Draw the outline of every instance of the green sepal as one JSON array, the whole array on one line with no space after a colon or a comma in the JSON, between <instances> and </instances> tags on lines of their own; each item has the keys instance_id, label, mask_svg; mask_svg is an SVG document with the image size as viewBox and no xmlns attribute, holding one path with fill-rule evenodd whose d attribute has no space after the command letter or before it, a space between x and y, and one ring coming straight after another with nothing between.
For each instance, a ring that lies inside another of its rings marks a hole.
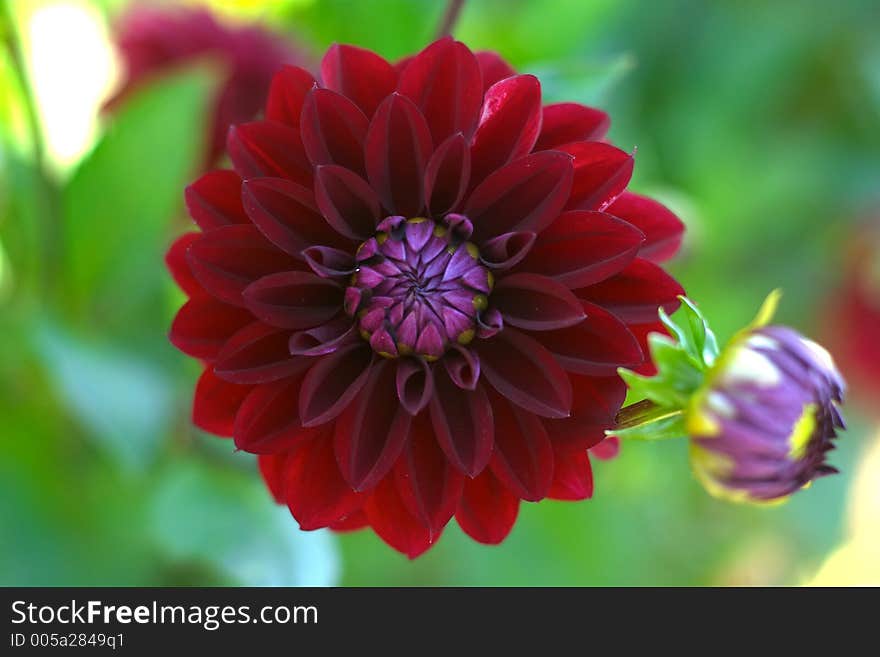
<instances>
[{"instance_id":1,"label":"green sepal","mask_svg":"<svg viewBox=\"0 0 880 657\"><path fill-rule=\"evenodd\" d=\"M661 407L655 407L650 413L641 418L640 422L628 428L607 430L605 435L614 436L623 439L654 441L686 437L686 432L683 410L672 410Z\"/></svg>"},{"instance_id":2,"label":"green sepal","mask_svg":"<svg viewBox=\"0 0 880 657\"><path fill-rule=\"evenodd\" d=\"M679 295L682 305L678 314L681 319L681 323L674 322L663 309L659 308L659 316L661 321L678 341L679 346L700 365L703 370L711 366L719 353L719 349L716 338L705 318L696 306L687 298Z\"/></svg>"}]
</instances>

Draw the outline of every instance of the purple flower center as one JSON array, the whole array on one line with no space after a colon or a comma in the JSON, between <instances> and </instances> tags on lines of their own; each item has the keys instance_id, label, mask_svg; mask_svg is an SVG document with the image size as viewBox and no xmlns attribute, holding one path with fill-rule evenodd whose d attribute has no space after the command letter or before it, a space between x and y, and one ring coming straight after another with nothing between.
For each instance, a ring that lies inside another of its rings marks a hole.
<instances>
[{"instance_id":1,"label":"purple flower center","mask_svg":"<svg viewBox=\"0 0 880 657\"><path fill-rule=\"evenodd\" d=\"M471 232L470 222L461 215L449 215L443 224L423 218L388 217L379 224L377 234L362 244L356 253L357 269L345 294L345 312L357 316L360 333L381 356L394 357L414 354L436 361L452 343L468 344L480 330L491 329L492 313L488 313L489 325L480 318L487 306L494 279L488 269L482 265L476 246L467 240Z\"/></svg>"}]
</instances>

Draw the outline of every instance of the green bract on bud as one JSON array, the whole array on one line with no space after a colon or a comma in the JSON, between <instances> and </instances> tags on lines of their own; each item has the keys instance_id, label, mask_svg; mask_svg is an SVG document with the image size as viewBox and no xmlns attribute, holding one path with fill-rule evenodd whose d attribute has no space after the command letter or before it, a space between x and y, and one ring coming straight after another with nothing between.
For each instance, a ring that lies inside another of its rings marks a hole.
<instances>
[{"instance_id":1,"label":"green bract on bud","mask_svg":"<svg viewBox=\"0 0 880 657\"><path fill-rule=\"evenodd\" d=\"M649 378L623 369L620 373L634 394L646 400L622 410L617 428L609 432L622 438L657 439L688 436L691 442L691 464L696 477L712 495L733 501L763 503L782 500L819 477L837 471L825 462L833 440L844 425L839 409L846 387L827 350L788 327L768 325L779 299L778 291L770 295L754 321L738 333L720 352L705 319L692 303L683 298L682 322L674 322L661 310L661 319L675 339L657 333L649 338L651 353L659 373Z\"/></svg>"}]
</instances>

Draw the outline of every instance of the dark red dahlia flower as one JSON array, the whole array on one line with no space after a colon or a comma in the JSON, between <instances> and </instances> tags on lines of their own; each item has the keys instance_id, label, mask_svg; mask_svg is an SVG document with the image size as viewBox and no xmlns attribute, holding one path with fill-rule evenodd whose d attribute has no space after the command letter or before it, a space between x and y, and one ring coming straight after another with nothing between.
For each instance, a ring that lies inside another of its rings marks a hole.
<instances>
[{"instance_id":1,"label":"dark red dahlia flower","mask_svg":"<svg viewBox=\"0 0 880 657\"><path fill-rule=\"evenodd\" d=\"M609 122L605 113L576 104L541 105L540 83L531 75L517 75L494 54L474 55L466 46L447 37L396 67L370 51L334 45L322 60L320 84L301 68L286 68L274 79L264 120L232 128L227 147L236 170L209 172L186 190L190 213L203 232L182 237L167 254L171 271L190 298L174 321L170 338L177 347L207 364L194 395L194 422L209 432L232 437L238 448L260 455L261 472L278 502L287 504L302 528L354 529L369 525L391 546L413 557L430 547L453 515L465 532L481 543L499 543L512 529L521 500L589 498L593 490L588 449L600 443L625 397L625 387L615 370L644 361L639 337L656 327L658 305L672 312L683 289L655 263L675 253L683 225L660 203L626 192L633 165L632 156L601 140Z\"/></svg>"},{"instance_id":2,"label":"dark red dahlia flower","mask_svg":"<svg viewBox=\"0 0 880 657\"><path fill-rule=\"evenodd\" d=\"M225 77L214 102L212 123L208 137L207 165L214 163L223 152L227 131L231 125L253 119L264 107L272 77L285 64L302 64L306 57L266 30L255 26L229 27L220 24L206 8L152 8L137 4L119 20L116 37L124 65L126 78L123 87L108 105L113 106L152 76L169 70L200 57L213 57L224 67Z\"/></svg>"}]
</instances>

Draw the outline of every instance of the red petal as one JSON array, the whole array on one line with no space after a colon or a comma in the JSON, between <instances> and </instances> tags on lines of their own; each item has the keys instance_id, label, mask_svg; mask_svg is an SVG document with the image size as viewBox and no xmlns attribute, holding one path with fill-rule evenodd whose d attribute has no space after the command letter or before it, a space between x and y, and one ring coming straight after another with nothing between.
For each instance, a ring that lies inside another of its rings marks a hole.
<instances>
[{"instance_id":1,"label":"red petal","mask_svg":"<svg viewBox=\"0 0 880 657\"><path fill-rule=\"evenodd\" d=\"M610 124L610 118L605 112L576 103L567 102L548 105L543 108L543 117L541 133L535 147L535 151L555 148L573 142L601 140L606 134Z\"/></svg>"},{"instance_id":2,"label":"red petal","mask_svg":"<svg viewBox=\"0 0 880 657\"><path fill-rule=\"evenodd\" d=\"M514 329L506 328L496 336L479 344L477 351L480 357L482 374L498 392L523 408L543 417L562 418L569 416L572 402L572 391L571 384L565 372L547 349L534 339Z\"/></svg>"},{"instance_id":3,"label":"red petal","mask_svg":"<svg viewBox=\"0 0 880 657\"><path fill-rule=\"evenodd\" d=\"M426 408L433 395L433 379L432 370L422 358L404 358L398 362L396 374L396 388L400 404L407 412L414 416Z\"/></svg>"},{"instance_id":4,"label":"red petal","mask_svg":"<svg viewBox=\"0 0 880 657\"><path fill-rule=\"evenodd\" d=\"M325 86L353 100L367 116L371 117L378 106L385 97L394 91L397 81L397 74L393 67L384 59L371 51L348 45L335 44L328 50L321 63L321 75Z\"/></svg>"},{"instance_id":5,"label":"red petal","mask_svg":"<svg viewBox=\"0 0 880 657\"><path fill-rule=\"evenodd\" d=\"M581 322L585 317L581 303L567 287L545 276L527 273L516 273L505 277L498 282L492 293L492 303L502 313L505 323L521 328L540 331L564 328Z\"/></svg>"},{"instance_id":6,"label":"red petal","mask_svg":"<svg viewBox=\"0 0 880 657\"><path fill-rule=\"evenodd\" d=\"M312 356L324 355L332 353L356 339L360 339L355 332L355 325L350 317L343 316L322 325L290 335L289 346L290 353L295 355Z\"/></svg>"},{"instance_id":7,"label":"red petal","mask_svg":"<svg viewBox=\"0 0 880 657\"><path fill-rule=\"evenodd\" d=\"M312 246L303 250L302 254L308 265L317 275L326 278L348 277L356 271L356 262L354 256L347 251L324 246Z\"/></svg>"},{"instance_id":8,"label":"red petal","mask_svg":"<svg viewBox=\"0 0 880 657\"><path fill-rule=\"evenodd\" d=\"M652 333L660 333L666 335L670 335L665 326L658 320L653 322L645 324L629 324L628 328L635 337L639 344L646 358L642 365L633 370L646 376L651 376L656 374L657 370L655 365L649 357L650 351L647 338Z\"/></svg>"},{"instance_id":9,"label":"red petal","mask_svg":"<svg viewBox=\"0 0 880 657\"><path fill-rule=\"evenodd\" d=\"M587 317L575 326L549 331L542 331L539 335L542 344L553 354L560 365L567 371L588 375L605 375L614 374L620 366L631 367L641 364L644 357L636 339L623 323L614 315L603 308L583 301L582 308Z\"/></svg>"},{"instance_id":10,"label":"red petal","mask_svg":"<svg viewBox=\"0 0 880 657\"><path fill-rule=\"evenodd\" d=\"M624 220L635 226L645 234L646 239L639 253L640 257L656 262L662 262L669 259L677 253L681 245L685 224L667 208L658 202L646 197L624 192L608 207L607 212Z\"/></svg>"},{"instance_id":11,"label":"red petal","mask_svg":"<svg viewBox=\"0 0 880 657\"><path fill-rule=\"evenodd\" d=\"M299 411L304 426L318 426L336 418L351 402L367 381L373 358L373 352L363 341L359 341L322 358L310 369L303 383L299 398Z\"/></svg>"},{"instance_id":12,"label":"red petal","mask_svg":"<svg viewBox=\"0 0 880 657\"><path fill-rule=\"evenodd\" d=\"M334 281L321 278L310 272L291 271L274 274L262 278L252 284L244 291L243 296L246 306L259 318L269 324L283 328L304 329L320 325L333 317L342 309L342 288Z\"/></svg>"},{"instance_id":13,"label":"red petal","mask_svg":"<svg viewBox=\"0 0 880 657\"><path fill-rule=\"evenodd\" d=\"M473 223L475 240L485 240L500 234L515 231L541 231L555 220L565 205L571 189L573 171L570 156L556 151L546 151L521 158L494 172L474 190L466 205L465 213Z\"/></svg>"},{"instance_id":14,"label":"red petal","mask_svg":"<svg viewBox=\"0 0 880 657\"><path fill-rule=\"evenodd\" d=\"M205 431L219 436L228 437L232 435L236 413L253 386L238 385L227 382L217 377L211 367L207 367L196 384L192 411L192 418L194 425Z\"/></svg>"},{"instance_id":15,"label":"red petal","mask_svg":"<svg viewBox=\"0 0 880 657\"><path fill-rule=\"evenodd\" d=\"M424 208L424 175L427 162L432 150L431 134L425 119L412 101L406 97L396 93L388 97L378 108L370 124L366 139L366 166L369 181L378 194L385 208L392 213L410 217L417 216Z\"/></svg>"},{"instance_id":16,"label":"red petal","mask_svg":"<svg viewBox=\"0 0 880 657\"><path fill-rule=\"evenodd\" d=\"M193 275L186 260L185 255L190 246L201 237L201 233L191 232L178 237L168 250L165 257L166 264L174 280L181 289L190 297L204 294L204 290Z\"/></svg>"},{"instance_id":17,"label":"red petal","mask_svg":"<svg viewBox=\"0 0 880 657\"><path fill-rule=\"evenodd\" d=\"M554 462L553 457L553 449L541 419L512 405L505 399L494 393L491 399L496 428L494 453L490 465L493 473L512 493L525 500L536 501L545 497L553 479Z\"/></svg>"},{"instance_id":18,"label":"red petal","mask_svg":"<svg viewBox=\"0 0 880 657\"><path fill-rule=\"evenodd\" d=\"M179 310L170 329L169 338L173 345L187 355L202 359L214 359L227 340L237 331L253 321L253 316L245 309L223 303L208 297L196 297L186 302Z\"/></svg>"},{"instance_id":19,"label":"red petal","mask_svg":"<svg viewBox=\"0 0 880 657\"><path fill-rule=\"evenodd\" d=\"M476 541L486 544L499 544L506 538L516 521L520 500L502 485L491 471L487 470L477 478L465 481L463 495L456 513L456 520L464 532Z\"/></svg>"},{"instance_id":20,"label":"red petal","mask_svg":"<svg viewBox=\"0 0 880 657\"><path fill-rule=\"evenodd\" d=\"M328 526L358 511L365 501L365 496L352 490L342 477L336 462L330 431L322 431L317 435L298 444L288 458L285 469L284 492L290 511L303 530L313 530Z\"/></svg>"},{"instance_id":21,"label":"red petal","mask_svg":"<svg viewBox=\"0 0 880 657\"><path fill-rule=\"evenodd\" d=\"M592 470L589 457L586 450L574 450L555 448L555 465L553 482L548 494L551 499L574 501L592 498L593 490L593 481Z\"/></svg>"},{"instance_id":22,"label":"red petal","mask_svg":"<svg viewBox=\"0 0 880 657\"><path fill-rule=\"evenodd\" d=\"M450 378L456 385L464 390L474 390L479 380L480 372L480 365L478 356L469 348L459 345L453 345L443 358L443 363Z\"/></svg>"},{"instance_id":23,"label":"red petal","mask_svg":"<svg viewBox=\"0 0 880 657\"><path fill-rule=\"evenodd\" d=\"M368 526L369 522L365 514L362 510L358 510L351 513L339 520L330 524L329 528L336 532L348 532L362 529Z\"/></svg>"},{"instance_id":24,"label":"red petal","mask_svg":"<svg viewBox=\"0 0 880 657\"><path fill-rule=\"evenodd\" d=\"M305 98L309 91L317 84L313 76L302 68L291 66L285 66L273 76L269 92L266 109L266 118L271 121L281 122L295 128L299 128L302 109Z\"/></svg>"},{"instance_id":25,"label":"red petal","mask_svg":"<svg viewBox=\"0 0 880 657\"><path fill-rule=\"evenodd\" d=\"M279 248L291 255L301 259L303 250L315 244L327 244L343 246L347 243L327 224L317 208L312 190L287 180L276 178L259 178L249 180L244 183L242 190L243 201L248 215L260 231Z\"/></svg>"},{"instance_id":26,"label":"red petal","mask_svg":"<svg viewBox=\"0 0 880 657\"><path fill-rule=\"evenodd\" d=\"M398 86L398 92L412 99L424 115L435 143L439 144L453 134L459 132L470 138L476 127L483 98L482 78L478 62L471 51L462 43L446 37L431 44L413 58L401 75Z\"/></svg>"},{"instance_id":27,"label":"red petal","mask_svg":"<svg viewBox=\"0 0 880 657\"><path fill-rule=\"evenodd\" d=\"M234 383L245 384L265 383L289 376L308 367L308 359L292 357L288 347L290 332L265 325L260 322L255 322L242 329L230 338L218 355L214 367L216 374L221 378Z\"/></svg>"},{"instance_id":28,"label":"red petal","mask_svg":"<svg viewBox=\"0 0 880 657\"><path fill-rule=\"evenodd\" d=\"M542 112L540 83L533 75L517 75L498 82L486 91L483 107L472 148L472 185L478 184L490 173L511 161L531 151L540 132Z\"/></svg>"},{"instance_id":29,"label":"red petal","mask_svg":"<svg viewBox=\"0 0 880 657\"><path fill-rule=\"evenodd\" d=\"M461 133L455 133L439 145L427 163L425 174L425 191L426 203L432 216L441 217L456 208L466 192L470 176L470 151L466 140Z\"/></svg>"},{"instance_id":30,"label":"red petal","mask_svg":"<svg viewBox=\"0 0 880 657\"><path fill-rule=\"evenodd\" d=\"M531 249L536 239L536 234L532 232L508 232L493 238L482 244L480 248L480 255L482 263L493 269L502 271L512 268L524 259Z\"/></svg>"},{"instance_id":31,"label":"red petal","mask_svg":"<svg viewBox=\"0 0 880 657\"><path fill-rule=\"evenodd\" d=\"M605 279L623 270L635 257L644 241L644 235L635 227L608 214L596 212L572 211L563 214L546 230L539 237L523 264L522 269L551 277L570 288L586 287Z\"/></svg>"},{"instance_id":32,"label":"red petal","mask_svg":"<svg viewBox=\"0 0 880 657\"><path fill-rule=\"evenodd\" d=\"M372 366L366 385L337 420L334 441L337 458L344 477L355 490L367 490L375 486L393 466L407 438L412 418L398 403L394 383L395 369L390 361L382 360Z\"/></svg>"},{"instance_id":33,"label":"red petal","mask_svg":"<svg viewBox=\"0 0 880 657\"><path fill-rule=\"evenodd\" d=\"M327 89L314 88L306 97L302 113L301 133L305 151L313 165L336 164L360 173L364 173L364 159L363 148L369 120L359 108L348 98Z\"/></svg>"},{"instance_id":34,"label":"red petal","mask_svg":"<svg viewBox=\"0 0 880 657\"><path fill-rule=\"evenodd\" d=\"M369 497L364 507L368 519L376 534L390 546L412 559L418 556L429 548L437 537L433 536L431 531L409 512L398 494L394 478L389 476L382 481Z\"/></svg>"},{"instance_id":35,"label":"red petal","mask_svg":"<svg viewBox=\"0 0 880 657\"><path fill-rule=\"evenodd\" d=\"M491 456L494 437L494 426L492 418L492 410L484 387L477 381L473 390L463 390L452 381L446 372L435 368L435 394L430 403L430 412L432 424L437 441L451 463L464 473L471 477L476 476L485 468Z\"/></svg>"},{"instance_id":36,"label":"red petal","mask_svg":"<svg viewBox=\"0 0 880 657\"><path fill-rule=\"evenodd\" d=\"M244 451L257 454L277 453L290 449L300 441L316 435L317 429L306 429L302 427L295 403L291 403L298 396L304 373L300 372L296 375L274 382L259 385L253 388L244 401L236 417L233 435L236 447Z\"/></svg>"},{"instance_id":37,"label":"red petal","mask_svg":"<svg viewBox=\"0 0 880 657\"><path fill-rule=\"evenodd\" d=\"M620 448L619 438L613 436L607 438L590 449L590 454L602 460L610 460L614 458L618 455Z\"/></svg>"},{"instance_id":38,"label":"red petal","mask_svg":"<svg viewBox=\"0 0 880 657\"><path fill-rule=\"evenodd\" d=\"M280 453L282 454L259 455L257 459L259 469L266 485L277 504L286 504L286 499L284 485L284 479L286 462L288 457L288 453Z\"/></svg>"},{"instance_id":39,"label":"red petal","mask_svg":"<svg viewBox=\"0 0 880 657\"><path fill-rule=\"evenodd\" d=\"M312 183L312 169L305 152L298 130L277 122L264 121L234 125L230 130L227 141L227 150L237 172L243 178L260 177L283 177L303 185L310 187Z\"/></svg>"},{"instance_id":40,"label":"red petal","mask_svg":"<svg viewBox=\"0 0 880 657\"><path fill-rule=\"evenodd\" d=\"M206 291L222 301L235 305L243 305L242 292L247 286L266 275L295 268L299 265L291 256L278 250L252 225L241 224L221 227L207 232L188 249L186 258L193 274Z\"/></svg>"},{"instance_id":41,"label":"red petal","mask_svg":"<svg viewBox=\"0 0 880 657\"><path fill-rule=\"evenodd\" d=\"M595 285L577 291L578 296L598 304L610 311L626 323L648 323L656 321L659 306L671 315L681 304L677 297L684 294L684 290L678 282L658 266L646 260L637 257L630 265L617 275Z\"/></svg>"},{"instance_id":42,"label":"red petal","mask_svg":"<svg viewBox=\"0 0 880 657\"><path fill-rule=\"evenodd\" d=\"M611 428L626 396L626 386L619 376L594 377L569 373L573 389L572 417L547 422L548 431L552 437L554 444L564 443L570 446L585 450L603 439L605 430Z\"/></svg>"},{"instance_id":43,"label":"red petal","mask_svg":"<svg viewBox=\"0 0 880 657\"><path fill-rule=\"evenodd\" d=\"M603 210L623 192L631 179L634 163L633 156L615 147L603 142L578 142L558 148L560 150L569 153L574 157L574 179L567 209L578 210Z\"/></svg>"},{"instance_id":44,"label":"red petal","mask_svg":"<svg viewBox=\"0 0 880 657\"><path fill-rule=\"evenodd\" d=\"M487 90L497 82L516 74L516 72L501 56L494 52L490 51L481 51L474 54L477 60L481 70L484 91Z\"/></svg>"},{"instance_id":45,"label":"red petal","mask_svg":"<svg viewBox=\"0 0 880 657\"><path fill-rule=\"evenodd\" d=\"M326 220L338 233L354 240L363 241L374 234L380 215L380 202L370 185L354 172L339 166L320 166L316 171L315 192L317 204Z\"/></svg>"},{"instance_id":46,"label":"red petal","mask_svg":"<svg viewBox=\"0 0 880 657\"><path fill-rule=\"evenodd\" d=\"M398 492L404 504L411 514L418 518L424 526L428 527L434 536L438 536L454 514L461 497L465 477L449 464L445 455L436 442L431 426L426 416L422 415L414 420L410 439L395 467L395 475Z\"/></svg>"},{"instance_id":47,"label":"red petal","mask_svg":"<svg viewBox=\"0 0 880 657\"><path fill-rule=\"evenodd\" d=\"M198 226L205 231L234 223L247 223L247 216L243 209L241 199L241 177L233 170L217 170L206 173L185 189L185 201L190 215Z\"/></svg>"}]
</instances>

